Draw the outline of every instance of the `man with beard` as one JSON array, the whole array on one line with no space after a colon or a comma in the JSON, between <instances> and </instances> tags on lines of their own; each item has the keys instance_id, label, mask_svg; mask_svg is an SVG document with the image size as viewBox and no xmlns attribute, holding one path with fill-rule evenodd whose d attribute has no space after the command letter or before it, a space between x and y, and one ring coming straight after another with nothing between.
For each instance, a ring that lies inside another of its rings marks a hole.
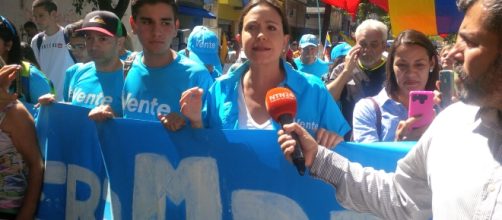
<instances>
[{"instance_id":1,"label":"man with beard","mask_svg":"<svg viewBox=\"0 0 502 220\"><path fill-rule=\"evenodd\" d=\"M312 175L328 182L336 188L337 199L344 207L361 212L370 212L384 219L430 219L433 214L433 219L502 219L502 75L502 9L502 0L458 0L457 5L466 13L459 31L457 42L450 55L457 63L462 64L462 79L464 86L462 101L447 108L438 116L415 146L404 158L400 160L394 173L386 173L369 168L364 168L359 164L353 163L336 153L316 144L315 140L308 136L307 132L297 124L284 125L284 130L280 130L278 140L285 155L289 159L296 143L289 134L293 131L299 135L306 164Z\"/></svg>"}]
</instances>

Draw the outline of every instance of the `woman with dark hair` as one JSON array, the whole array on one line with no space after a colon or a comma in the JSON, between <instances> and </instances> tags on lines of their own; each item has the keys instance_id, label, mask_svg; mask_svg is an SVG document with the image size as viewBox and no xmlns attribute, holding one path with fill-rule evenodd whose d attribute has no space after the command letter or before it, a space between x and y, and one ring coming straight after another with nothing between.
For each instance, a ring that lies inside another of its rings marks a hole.
<instances>
[{"instance_id":1,"label":"woman with dark hair","mask_svg":"<svg viewBox=\"0 0 502 220\"><path fill-rule=\"evenodd\" d=\"M18 74L25 65L7 65L0 68L0 94L2 101L0 105L0 203L0 219L34 219L35 214L40 196L43 177L43 164L35 130L34 122L33 118L22 103L6 93L10 84L17 85L20 83L12 83L13 80L19 82ZM2 16L0 16L0 53L3 60L10 64L21 64L21 53L19 39L17 32L12 23ZM32 65L30 69L36 69ZM3 102L7 98L8 102Z\"/></svg>"},{"instance_id":2,"label":"woman with dark hair","mask_svg":"<svg viewBox=\"0 0 502 220\"><path fill-rule=\"evenodd\" d=\"M26 102L34 104L38 102L39 97L45 94L53 92L50 81L45 76L38 68L24 59L18 32L15 27L7 18L0 16L0 55L7 64L12 64L21 65L20 76L15 79L10 88L12 92L16 92L20 100Z\"/></svg>"},{"instance_id":3,"label":"woman with dark hair","mask_svg":"<svg viewBox=\"0 0 502 220\"><path fill-rule=\"evenodd\" d=\"M385 88L376 96L361 100L355 105L353 120L353 135L354 141L359 142L391 141L398 140L417 140L423 133L427 126L415 129L407 129L416 119L415 117L408 118L408 113L409 95L410 91L417 91L422 90L433 91L435 90L440 68L437 58L437 52L433 44L423 33L413 30L407 30L400 33L394 42L390 49L386 66L386 81Z\"/></svg>"},{"instance_id":4,"label":"woman with dark hair","mask_svg":"<svg viewBox=\"0 0 502 220\"><path fill-rule=\"evenodd\" d=\"M278 87L288 87L296 97L298 105L296 120L304 125L311 134L316 136L319 143L330 147L334 146L342 140L343 135L351 129L342 116L338 107L332 98L321 80L315 76L294 70L282 57L284 51L288 49L289 35L289 27L285 16L277 1L269 0L260 0L252 1L243 9L239 23L239 30L238 41L248 60L241 65L217 79L206 96L205 118L202 126L201 102L202 90L198 88L187 90L182 96L180 103L182 113L189 118L193 127L205 127L229 129L277 129L281 126L272 120L266 109L265 97L268 90Z\"/></svg>"}]
</instances>

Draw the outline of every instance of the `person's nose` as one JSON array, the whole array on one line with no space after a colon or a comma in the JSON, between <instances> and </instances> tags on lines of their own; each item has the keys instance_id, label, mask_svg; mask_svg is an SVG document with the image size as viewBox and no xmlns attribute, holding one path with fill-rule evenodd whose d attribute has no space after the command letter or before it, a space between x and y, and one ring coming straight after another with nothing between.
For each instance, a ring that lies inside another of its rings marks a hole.
<instances>
[{"instance_id":1,"label":"person's nose","mask_svg":"<svg viewBox=\"0 0 502 220\"><path fill-rule=\"evenodd\" d=\"M260 29L258 32L257 38L260 40L265 40L266 38L266 34Z\"/></svg>"},{"instance_id":2,"label":"person's nose","mask_svg":"<svg viewBox=\"0 0 502 220\"><path fill-rule=\"evenodd\" d=\"M450 59L460 63L463 63L464 59L464 55L463 53L465 49L466 45L464 41L460 38L458 38L456 43L450 51L449 50L447 57L446 55L446 59Z\"/></svg>"}]
</instances>

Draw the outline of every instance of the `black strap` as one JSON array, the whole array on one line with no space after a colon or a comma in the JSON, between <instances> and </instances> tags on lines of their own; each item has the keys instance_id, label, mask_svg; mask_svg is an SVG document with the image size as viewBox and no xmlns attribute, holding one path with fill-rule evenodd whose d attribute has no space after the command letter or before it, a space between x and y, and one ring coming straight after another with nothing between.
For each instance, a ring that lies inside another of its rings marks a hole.
<instances>
[{"instance_id":1,"label":"black strap","mask_svg":"<svg viewBox=\"0 0 502 220\"><path fill-rule=\"evenodd\" d=\"M127 58L124 62L123 73L124 79L125 79L128 73L131 68L134 61L138 52L132 52Z\"/></svg>"},{"instance_id":2,"label":"black strap","mask_svg":"<svg viewBox=\"0 0 502 220\"><path fill-rule=\"evenodd\" d=\"M375 109L376 119L376 128L379 142L380 141L382 140L382 125L381 121L382 117L381 111L379 106L375 99L372 97L368 97L370 101L371 100L372 101L374 109Z\"/></svg>"},{"instance_id":3,"label":"black strap","mask_svg":"<svg viewBox=\"0 0 502 220\"><path fill-rule=\"evenodd\" d=\"M38 51L39 58L40 60L40 53L41 47L43 40L43 32L40 33L35 36L36 40L37 47Z\"/></svg>"}]
</instances>

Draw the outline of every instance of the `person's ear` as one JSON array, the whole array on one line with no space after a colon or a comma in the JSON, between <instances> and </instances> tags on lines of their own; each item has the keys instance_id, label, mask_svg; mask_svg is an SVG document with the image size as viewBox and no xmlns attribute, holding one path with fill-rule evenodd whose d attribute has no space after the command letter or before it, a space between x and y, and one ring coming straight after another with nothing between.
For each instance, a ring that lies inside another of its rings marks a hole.
<instances>
[{"instance_id":1,"label":"person's ear","mask_svg":"<svg viewBox=\"0 0 502 220\"><path fill-rule=\"evenodd\" d=\"M283 47L281 48L283 48L283 52L287 51L289 49L289 45L290 35L288 34L287 33L284 37Z\"/></svg>"},{"instance_id":2,"label":"person's ear","mask_svg":"<svg viewBox=\"0 0 502 220\"><path fill-rule=\"evenodd\" d=\"M179 19L176 19L175 24L176 31L178 29L179 29L180 24Z\"/></svg>"},{"instance_id":3,"label":"person's ear","mask_svg":"<svg viewBox=\"0 0 502 220\"><path fill-rule=\"evenodd\" d=\"M126 37L122 36L124 37L119 37L118 36L117 41L119 48L123 48L125 43Z\"/></svg>"},{"instance_id":4,"label":"person's ear","mask_svg":"<svg viewBox=\"0 0 502 220\"><path fill-rule=\"evenodd\" d=\"M5 48L8 52L9 54L12 48L13 42L14 41L8 41L4 43L5 47Z\"/></svg>"},{"instance_id":5,"label":"person's ear","mask_svg":"<svg viewBox=\"0 0 502 220\"><path fill-rule=\"evenodd\" d=\"M242 36L240 34L236 34L235 38L237 42L238 43L240 48L242 48Z\"/></svg>"},{"instance_id":6,"label":"person's ear","mask_svg":"<svg viewBox=\"0 0 502 220\"><path fill-rule=\"evenodd\" d=\"M136 32L136 26L135 22L132 15L131 17L130 15L129 22L131 26L132 32L134 35Z\"/></svg>"}]
</instances>

